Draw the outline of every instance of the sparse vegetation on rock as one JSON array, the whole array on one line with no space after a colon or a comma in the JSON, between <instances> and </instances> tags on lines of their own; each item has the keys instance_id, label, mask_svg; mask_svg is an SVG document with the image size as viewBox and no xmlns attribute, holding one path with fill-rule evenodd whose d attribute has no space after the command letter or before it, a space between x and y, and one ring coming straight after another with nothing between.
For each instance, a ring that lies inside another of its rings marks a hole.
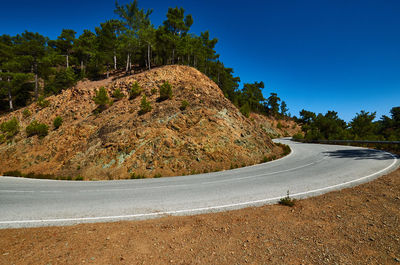
<instances>
[{"instance_id":1,"label":"sparse vegetation on rock","mask_svg":"<svg viewBox=\"0 0 400 265\"><path fill-rule=\"evenodd\" d=\"M183 111L186 109L189 105L188 101L184 100L181 102L180 110Z\"/></svg>"},{"instance_id":2,"label":"sparse vegetation on rock","mask_svg":"<svg viewBox=\"0 0 400 265\"><path fill-rule=\"evenodd\" d=\"M115 89L112 95L113 98L118 101L119 100L120 100L126 96L121 92L121 91L118 87L116 90Z\"/></svg>"},{"instance_id":3,"label":"sparse vegetation on rock","mask_svg":"<svg viewBox=\"0 0 400 265\"><path fill-rule=\"evenodd\" d=\"M50 102L47 100L46 100L44 96L39 96L39 97L37 101L38 106L42 108L45 108L49 106Z\"/></svg>"},{"instance_id":4,"label":"sparse vegetation on rock","mask_svg":"<svg viewBox=\"0 0 400 265\"><path fill-rule=\"evenodd\" d=\"M18 120L14 117L8 121L2 122L0 125L0 132L1 130L2 134L0 134L0 143L7 139L10 139L16 135L19 131L19 124Z\"/></svg>"},{"instance_id":5,"label":"sparse vegetation on rock","mask_svg":"<svg viewBox=\"0 0 400 265\"><path fill-rule=\"evenodd\" d=\"M26 133L28 137L30 137L36 135L40 137L44 137L47 136L48 132L48 127L46 124L40 123L39 122L35 120L36 121L32 121L26 128Z\"/></svg>"},{"instance_id":6,"label":"sparse vegetation on rock","mask_svg":"<svg viewBox=\"0 0 400 265\"><path fill-rule=\"evenodd\" d=\"M58 129L62 124L63 120L61 116L57 116L53 121L53 125L54 129Z\"/></svg>"},{"instance_id":7,"label":"sparse vegetation on rock","mask_svg":"<svg viewBox=\"0 0 400 265\"><path fill-rule=\"evenodd\" d=\"M30 113L29 109L25 109L22 113L25 119L26 118L27 118L31 116L31 111Z\"/></svg>"},{"instance_id":8,"label":"sparse vegetation on rock","mask_svg":"<svg viewBox=\"0 0 400 265\"><path fill-rule=\"evenodd\" d=\"M129 95L129 99L133 99L139 96L142 92L142 90L139 84L137 83L139 82L134 82L131 87Z\"/></svg>"},{"instance_id":9,"label":"sparse vegetation on rock","mask_svg":"<svg viewBox=\"0 0 400 265\"><path fill-rule=\"evenodd\" d=\"M149 101L147 101L147 99L146 95L143 95L141 101L139 114L142 115L146 113L151 111L152 109L152 108Z\"/></svg>"},{"instance_id":10,"label":"sparse vegetation on rock","mask_svg":"<svg viewBox=\"0 0 400 265\"><path fill-rule=\"evenodd\" d=\"M38 142L34 138L16 141L11 145L1 144L0 167L4 171L18 169L39 174L52 174L58 178L62 177L74 179L79 174L87 180L100 179L130 178L130 172L142 173L149 177L158 174L164 176L187 175L193 172L210 172L258 163L265 157L279 157L283 152L282 148L274 145L269 139L267 125L272 124L261 115L250 114L253 120L244 117L232 103L226 98L216 84L205 75L192 67L172 65L158 68L131 76L122 77L115 80L81 81L73 88L62 91L59 95L50 97L52 105L43 109L34 104L29 109L38 123L45 124L50 121L53 129L53 121L56 116L62 117L63 121L59 133L51 133L51 137L44 137ZM142 85L140 98L113 105L109 110L92 115L94 106L93 98L99 93L100 87L104 87L104 92L120 89L123 94L128 94L134 82ZM150 96L151 89L157 88L167 81L173 87L180 88L175 90L171 100L158 101L158 94ZM0 116L0 123L16 117L22 117L22 110L18 110L14 113ZM140 115L142 97L146 95L144 109L151 107L151 115ZM178 110L183 101L190 103L185 111ZM25 129L31 120L25 119L19 122ZM282 121L285 126L290 123ZM16 139L21 136L17 132Z\"/></svg>"},{"instance_id":11,"label":"sparse vegetation on rock","mask_svg":"<svg viewBox=\"0 0 400 265\"><path fill-rule=\"evenodd\" d=\"M108 94L105 88L104 87L100 87L100 88L97 92L96 90L96 95L93 99L94 101L98 106L97 110L100 112L105 110L110 103L110 98L109 100Z\"/></svg>"},{"instance_id":12,"label":"sparse vegetation on rock","mask_svg":"<svg viewBox=\"0 0 400 265\"><path fill-rule=\"evenodd\" d=\"M170 99L172 99L173 95L172 88L171 84L167 81L163 83L160 88L160 95L159 99L160 101Z\"/></svg>"}]
</instances>

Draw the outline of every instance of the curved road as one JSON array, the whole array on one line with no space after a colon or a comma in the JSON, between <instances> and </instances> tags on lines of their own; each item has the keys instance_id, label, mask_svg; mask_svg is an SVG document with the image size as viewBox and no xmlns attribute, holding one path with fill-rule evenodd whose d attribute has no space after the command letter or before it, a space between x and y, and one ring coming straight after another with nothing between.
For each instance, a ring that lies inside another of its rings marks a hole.
<instances>
[{"instance_id":1,"label":"curved road","mask_svg":"<svg viewBox=\"0 0 400 265\"><path fill-rule=\"evenodd\" d=\"M302 198L320 194L369 181L397 168L400 164L397 158L389 153L354 147L297 143L284 138L276 141L290 145L292 150L291 154L282 159L254 166L208 174L154 179L86 182L39 180L8 177L0 177L0 228L24 227L58 225L68 225L86 222L98 222L152 218L167 215L182 215L227 210L276 202L289 191L292 197Z\"/></svg>"}]
</instances>

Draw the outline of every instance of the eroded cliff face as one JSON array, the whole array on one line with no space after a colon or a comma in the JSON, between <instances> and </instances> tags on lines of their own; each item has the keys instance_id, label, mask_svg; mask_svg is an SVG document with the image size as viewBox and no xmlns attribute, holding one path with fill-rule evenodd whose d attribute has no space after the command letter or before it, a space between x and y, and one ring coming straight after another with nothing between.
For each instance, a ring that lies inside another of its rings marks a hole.
<instances>
[{"instance_id":1,"label":"eroded cliff face","mask_svg":"<svg viewBox=\"0 0 400 265\"><path fill-rule=\"evenodd\" d=\"M50 105L42 109L35 103L26 108L33 114L25 118L22 109L0 117L0 122L16 117L20 124L20 131L11 142L0 144L0 171L18 170L24 173L30 172L52 174L59 176L82 176L86 179L120 179L129 178L132 173L143 174L149 178L157 174L167 176L196 173L227 169L257 163L264 158L282 151L273 144L266 130L252 119L245 118L231 102L225 98L216 84L194 68L183 66L166 66L131 76L94 82L80 82L76 87L66 90L62 94L48 98ZM105 86L110 96L117 87L127 96L121 100L117 101L101 113L95 114L96 105L93 100L96 89ZM49 134L41 139L36 136L26 137L25 128L33 119L49 125ZM173 98L159 102L159 88L166 80L173 86ZM133 82L138 82L143 90L142 95L131 100L127 99L129 91ZM149 113L139 115L141 96L145 95L153 108ZM63 117L63 124L56 131L51 124L57 115ZM179 108L183 99L190 103L184 111Z\"/></svg>"}]
</instances>

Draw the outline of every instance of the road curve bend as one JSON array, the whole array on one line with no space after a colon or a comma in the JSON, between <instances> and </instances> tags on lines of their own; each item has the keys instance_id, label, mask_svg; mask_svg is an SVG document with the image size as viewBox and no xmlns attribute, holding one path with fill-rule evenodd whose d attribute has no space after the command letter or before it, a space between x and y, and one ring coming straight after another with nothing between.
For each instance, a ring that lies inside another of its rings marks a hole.
<instances>
[{"instance_id":1,"label":"road curve bend","mask_svg":"<svg viewBox=\"0 0 400 265\"><path fill-rule=\"evenodd\" d=\"M292 197L304 198L356 185L369 181L397 168L400 164L396 156L386 152L355 147L331 145L309 144L293 142L288 139L280 139L276 141L289 145L292 151L289 155L281 159L266 163L248 167L206 174L154 179L82 182L28 179L9 177L0 177L0 228L10 228L76 224L90 222L102 222L153 218L169 215L185 215L228 210L271 203L275 203L289 191Z\"/></svg>"}]
</instances>

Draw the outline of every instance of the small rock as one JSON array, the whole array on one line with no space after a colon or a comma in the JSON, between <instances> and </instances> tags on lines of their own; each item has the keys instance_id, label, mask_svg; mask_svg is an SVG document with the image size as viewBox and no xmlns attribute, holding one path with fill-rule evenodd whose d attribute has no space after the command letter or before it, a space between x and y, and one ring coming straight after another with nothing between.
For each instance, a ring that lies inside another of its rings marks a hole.
<instances>
[{"instance_id":1,"label":"small rock","mask_svg":"<svg viewBox=\"0 0 400 265\"><path fill-rule=\"evenodd\" d=\"M394 257L394 261L400 263L400 259L396 257L395 259Z\"/></svg>"},{"instance_id":2,"label":"small rock","mask_svg":"<svg viewBox=\"0 0 400 265\"><path fill-rule=\"evenodd\" d=\"M341 215L337 215L337 218L342 218Z\"/></svg>"},{"instance_id":3,"label":"small rock","mask_svg":"<svg viewBox=\"0 0 400 265\"><path fill-rule=\"evenodd\" d=\"M2 256L6 256L10 254L7 252L2 254L4 255Z\"/></svg>"},{"instance_id":4,"label":"small rock","mask_svg":"<svg viewBox=\"0 0 400 265\"><path fill-rule=\"evenodd\" d=\"M374 241L374 238L370 237L369 239L370 241Z\"/></svg>"}]
</instances>

